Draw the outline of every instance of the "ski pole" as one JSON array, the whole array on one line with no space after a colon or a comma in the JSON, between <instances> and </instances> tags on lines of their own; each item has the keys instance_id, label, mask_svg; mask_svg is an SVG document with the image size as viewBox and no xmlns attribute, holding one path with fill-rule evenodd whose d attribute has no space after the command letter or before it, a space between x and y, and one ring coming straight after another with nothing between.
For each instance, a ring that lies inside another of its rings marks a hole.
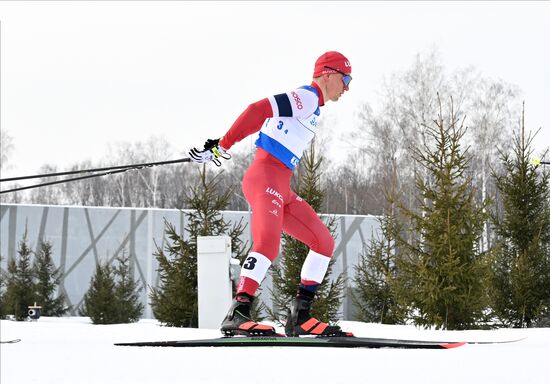
<instances>
[{"instance_id":1,"label":"ski pole","mask_svg":"<svg viewBox=\"0 0 550 384\"><path fill-rule=\"evenodd\" d=\"M37 178L49 177L85 173L89 173L101 171L106 171L101 173L94 173L89 175L47 182L23 187L19 187L0 191L1 194L20 191L35 188L63 183L108 175L125 172L129 170L137 170L149 167L186 162L191 162L190 158L183 158L181 159L164 161L117 166L99 168L83 170L70 171L36 175L17 177L4 179L0 179L0 181L12 181Z\"/></svg>"},{"instance_id":2,"label":"ski pole","mask_svg":"<svg viewBox=\"0 0 550 384\"><path fill-rule=\"evenodd\" d=\"M104 171L123 169L139 169L161 165L173 164L178 163L189 162L192 160L189 158L183 158L181 159L171 160L165 161L146 163L135 164L114 166L99 168L80 170L68 171L44 174L40 174L0 179L0 182L15 181L38 178L69 175L83 173L99 172Z\"/></svg>"},{"instance_id":3,"label":"ski pole","mask_svg":"<svg viewBox=\"0 0 550 384\"><path fill-rule=\"evenodd\" d=\"M102 173L83 176L79 177L60 180L53 181L44 183L21 187L5 190L0 191L0 195L1 194L19 191L35 188L51 185L80 180L96 177L125 172L132 169L140 169L138 168L126 168L122 169L118 169L112 170Z\"/></svg>"},{"instance_id":4,"label":"ski pole","mask_svg":"<svg viewBox=\"0 0 550 384\"><path fill-rule=\"evenodd\" d=\"M538 159L535 159L529 162L531 163L529 164L534 165L550 165L550 162L544 161L542 161Z\"/></svg>"}]
</instances>

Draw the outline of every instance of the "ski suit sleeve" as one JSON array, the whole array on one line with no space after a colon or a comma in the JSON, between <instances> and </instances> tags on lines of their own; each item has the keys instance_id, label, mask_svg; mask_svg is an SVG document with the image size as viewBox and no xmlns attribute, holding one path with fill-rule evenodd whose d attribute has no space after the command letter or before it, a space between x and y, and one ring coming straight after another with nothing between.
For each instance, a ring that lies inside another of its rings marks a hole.
<instances>
[{"instance_id":1,"label":"ski suit sleeve","mask_svg":"<svg viewBox=\"0 0 550 384\"><path fill-rule=\"evenodd\" d=\"M262 125L266 119L273 116L273 112L268 98L263 99L251 104L241 114L220 141L219 144L223 149L227 150L231 148L235 143L240 141L246 137L260 130Z\"/></svg>"}]
</instances>

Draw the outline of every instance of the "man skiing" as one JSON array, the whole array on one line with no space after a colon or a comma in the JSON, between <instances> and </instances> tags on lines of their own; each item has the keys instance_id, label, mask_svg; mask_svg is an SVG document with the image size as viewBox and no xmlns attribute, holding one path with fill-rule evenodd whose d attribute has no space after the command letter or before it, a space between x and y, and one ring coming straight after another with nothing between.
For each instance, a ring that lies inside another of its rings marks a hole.
<instances>
[{"instance_id":1,"label":"man skiing","mask_svg":"<svg viewBox=\"0 0 550 384\"><path fill-rule=\"evenodd\" d=\"M244 195L252 210L251 226L253 247L242 266L235 297L227 315L221 326L221 331L227 335L274 335L274 327L257 323L251 318L250 311L255 294L273 261L278 256L282 231L306 244L310 249L301 270L301 280L285 328L286 336L310 335L337 336L344 335L339 326L329 325L310 316L310 310L315 294L325 275L334 249L334 239L327 228L310 205L291 190L290 183L293 171L315 134L321 107L329 100L336 101L348 90L351 79L351 65L348 59L339 52L329 51L320 56L315 63L312 83L285 93L268 97L249 105L222 138L207 140L203 150L192 149L189 153L192 160L199 163L213 161L219 164L219 158L228 158L227 151L237 142L254 133L259 132L255 159L243 177L242 187Z\"/></svg>"}]
</instances>

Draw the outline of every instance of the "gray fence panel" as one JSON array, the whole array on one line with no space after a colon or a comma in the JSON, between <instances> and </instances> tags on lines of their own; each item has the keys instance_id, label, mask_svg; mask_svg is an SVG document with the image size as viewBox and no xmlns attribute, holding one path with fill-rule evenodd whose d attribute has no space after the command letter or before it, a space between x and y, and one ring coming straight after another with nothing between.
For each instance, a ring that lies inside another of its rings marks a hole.
<instances>
[{"instance_id":1,"label":"gray fence panel","mask_svg":"<svg viewBox=\"0 0 550 384\"><path fill-rule=\"evenodd\" d=\"M16 256L18 245L26 231L31 248L36 250L41 241L50 241L53 246L53 260L56 267L60 267L63 274L60 289L66 296L71 309L71 315L78 315L97 262L111 262L124 252L131 256L130 266L134 276L144 288L141 293L141 300L145 307L144 318L153 318L148 296L150 287L156 287L158 283L157 263L153 254L158 246L163 247L166 241L164 233L164 220L173 224L180 234L185 227L185 211L160 209L89 207L5 204L0 206L0 254L2 258L0 268L5 271L9 260ZM336 247L334 255L336 259L333 269L333 276L337 276L341 273L347 273L349 287L353 284L352 278L363 247L379 229L377 218L373 216L336 215L337 224ZM247 226L241 239L251 245L251 237L249 224L250 212L227 211L222 214L227 221L236 222L242 219ZM272 284L269 274L263 284L261 299L269 306L273 305L269 294ZM347 294L341 309L344 320L353 318L353 305L350 298Z\"/></svg>"}]
</instances>

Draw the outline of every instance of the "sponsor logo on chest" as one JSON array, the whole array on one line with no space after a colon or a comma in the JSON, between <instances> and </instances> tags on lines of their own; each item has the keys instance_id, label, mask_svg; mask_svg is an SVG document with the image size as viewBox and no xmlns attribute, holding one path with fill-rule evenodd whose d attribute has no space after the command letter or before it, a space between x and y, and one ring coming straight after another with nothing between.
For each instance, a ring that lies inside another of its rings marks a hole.
<instances>
[{"instance_id":1,"label":"sponsor logo on chest","mask_svg":"<svg viewBox=\"0 0 550 384\"><path fill-rule=\"evenodd\" d=\"M296 106L296 108L300 110L303 109L303 104L298 94L294 91L292 91L291 94L295 102Z\"/></svg>"}]
</instances>

